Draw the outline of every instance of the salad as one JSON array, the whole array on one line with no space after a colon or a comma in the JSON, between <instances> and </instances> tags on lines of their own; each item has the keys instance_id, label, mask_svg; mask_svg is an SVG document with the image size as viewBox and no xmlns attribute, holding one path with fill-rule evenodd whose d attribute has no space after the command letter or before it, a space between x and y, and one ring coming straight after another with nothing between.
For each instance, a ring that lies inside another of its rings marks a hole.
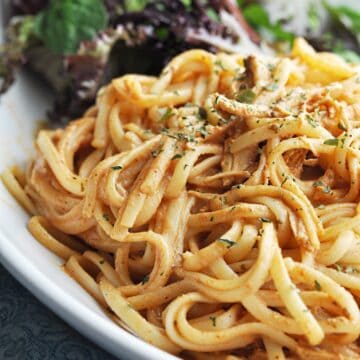
<instances>
[{"instance_id":1,"label":"salad","mask_svg":"<svg viewBox=\"0 0 360 360\"><path fill-rule=\"evenodd\" d=\"M174 55L191 48L201 48L213 52L221 51L230 52L275 54L289 52L295 36L303 36L318 50L336 52L352 63L360 63L360 12L349 6L334 6L326 1L314 0L295 1L277 0L260 0L256 1L238 0L40 0L11 0L12 15L7 26L5 42L0 46L0 92L4 93L13 83L16 69L24 64L39 73L55 91L55 103L49 115L50 119L63 122L78 116L93 103L98 89L112 78L127 73L157 74Z\"/></svg>"}]
</instances>

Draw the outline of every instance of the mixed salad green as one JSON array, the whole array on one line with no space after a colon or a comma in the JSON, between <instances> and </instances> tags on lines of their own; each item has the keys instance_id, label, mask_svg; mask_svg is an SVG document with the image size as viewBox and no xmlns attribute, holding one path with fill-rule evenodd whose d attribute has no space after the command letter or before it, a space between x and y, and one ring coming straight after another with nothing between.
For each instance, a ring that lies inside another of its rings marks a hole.
<instances>
[{"instance_id":1,"label":"mixed salad green","mask_svg":"<svg viewBox=\"0 0 360 360\"><path fill-rule=\"evenodd\" d=\"M52 85L56 95L55 105L50 115L52 119L63 120L80 115L94 100L97 90L112 77L131 72L150 74L157 74L174 55L191 48L201 48L214 52L219 51L253 53L267 53L288 52L295 36L303 36L318 50L337 52L351 63L360 63L360 12L346 6L334 6L326 1L316 0L306 0L299 2L290 2L283 0L130 0L11 0L12 16L7 27L6 40L0 48L0 89L4 93L14 80L14 70L24 63L40 74Z\"/></svg>"}]
</instances>

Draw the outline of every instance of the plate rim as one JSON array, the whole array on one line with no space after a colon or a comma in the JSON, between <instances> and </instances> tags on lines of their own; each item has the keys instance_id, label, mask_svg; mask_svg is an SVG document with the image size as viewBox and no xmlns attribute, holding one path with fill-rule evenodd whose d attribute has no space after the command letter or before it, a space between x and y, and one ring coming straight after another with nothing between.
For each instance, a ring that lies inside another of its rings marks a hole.
<instances>
[{"instance_id":1,"label":"plate rim","mask_svg":"<svg viewBox=\"0 0 360 360\"><path fill-rule=\"evenodd\" d=\"M179 358L164 351L148 343L123 329L117 325L109 318L104 318L85 306L78 300L54 282L49 279L38 269L33 265L31 261L18 250L11 242L6 234L0 228L0 262L11 275L18 281L43 304L47 307L71 327L106 351L118 358L125 355L122 359L124 360L130 356L136 356L137 359L175 360Z\"/></svg>"}]
</instances>

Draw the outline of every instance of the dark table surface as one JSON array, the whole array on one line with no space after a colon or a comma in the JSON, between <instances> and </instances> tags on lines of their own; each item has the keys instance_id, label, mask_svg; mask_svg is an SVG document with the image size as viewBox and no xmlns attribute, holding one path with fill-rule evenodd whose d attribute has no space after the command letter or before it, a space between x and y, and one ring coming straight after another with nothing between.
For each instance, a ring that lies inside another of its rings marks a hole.
<instances>
[{"instance_id":1,"label":"dark table surface","mask_svg":"<svg viewBox=\"0 0 360 360\"><path fill-rule=\"evenodd\" d=\"M28 291L20 284L0 264L0 360L15 360L100 360L117 360L112 356L85 338L69 326L40 302Z\"/></svg>"}]
</instances>

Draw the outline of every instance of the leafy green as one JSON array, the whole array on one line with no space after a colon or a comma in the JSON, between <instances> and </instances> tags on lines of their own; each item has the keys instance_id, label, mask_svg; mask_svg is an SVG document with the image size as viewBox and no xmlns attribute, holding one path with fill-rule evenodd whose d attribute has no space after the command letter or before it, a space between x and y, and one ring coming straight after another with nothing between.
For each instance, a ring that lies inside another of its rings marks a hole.
<instances>
[{"instance_id":1,"label":"leafy green","mask_svg":"<svg viewBox=\"0 0 360 360\"><path fill-rule=\"evenodd\" d=\"M219 15L218 14L214 9L210 8L206 10L206 13L209 18L216 22L220 21Z\"/></svg>"},{"instance_id":2,"label":"leafy green","mask_svg":"<svg viewBox=\"0 0 360 360\"><path fill-rule=\"evenodd\" d=\"M188 8L191 7L192 0L181 0L181 1L184 5L184 6Z\"/></svg>"},{"instance_id":3,"label":"leafy green","mask_svg":"<svg viewBox=\"0 0 360 360\"><path fill-rule=\"evenodd\" d=\"M25 16L20 24L18 32L18 35L17 40L22 44L26 44L29 40L32 35L33 37L34 31L34 17L32 16Z\"/></svg>"},{"instance_id":4,"label":"leafy green","mask_svg":"<svg viewBox=\"0 0 360 360\"><path fill-rule=\"evenodd\" d=\"M308 21L309 27L312 31L316 31L320 26L320 19L319 14L316 7L315 3L311 3L308 9L307 16L308 14Z\"/></svg>"},{"instance_id":5,"label":"leafy green","mask_svg":"<svg viewBox=\"0 0 360 360\"><path fill-rule=\"evenodd\" d=\"M339 7L332 6L325 2L326 7L335 20L341 24L350 32L356 37L358 43L360 44L360 12L350 8L346 6L337 6Z\"/></svg>"},{"instance_id":6,"label":"leafy green","mask_svg":"<svg viewBox=\"0 0 360 360\"><path fill-rule=\"evenodd\" d=\"M54 52L60 54L71 54L75 53L81 41L94 38L98 31L106 27L107 23L107 14L104 6L101 0L52 0L47 8L42 12L38 14L35 20L35 34L44 42L45 46Z\"/></svg>"},{"instance_id":7,"label":"leafy green","mask_svg":"<svg viewBox=\"0 0 360 360\"><path fill-rule=\"evenodd\" d=\"M236 0L236 2L239 8L240 7L241 8L243 6L244 2L244 0Z\"/></svg>"},{"instance_id":8,"label":"leafy green","mask_svg":"<svg viewBox=\"0 0 360 360\"><path fill-rule=\"evenodd\" d=\"M158 27L160 28L155 29L156 36L161 40L162 40L166 39L169 35L169 30L167 28L163 27Z\"/></svg>"},{"instance_id":9,"label":"leafy green","mask_svg":"<svg viewBox=\"0 0 360 360\"><path fill-rule=\"evenodd\" d=\"M243 11L243 14L248 23L257 30L259 31L262 36L270 41L283 41L292 43L295 35L291 33L284 30L280 22L272 23L270 21L269 16L265 9L260 5L252 4L245 7Z\"/></svg>"},{"instance_id":10,"label":"leafy green","mask_svg":"<svg viewBox=\"0 0 360 360\"><path fill-rule=\"evenodd\" d=\"M149 1L147 0L126 0L124 1L126 10L130 12L140 11L143 10Z\"/></svg>"},{"instance_id":11,"label":"leafy green","mask_svg":"<svg viewBox=\"0 0 360 360\"><path fill-rule=\"evenodd\" d=\"M346 49L342 46L340 47L334 47L334 52L344 58L345 60L346 61L353 64L360 64L360 55L354 51L347 49Z\"/></svg>"}]
</instances>

